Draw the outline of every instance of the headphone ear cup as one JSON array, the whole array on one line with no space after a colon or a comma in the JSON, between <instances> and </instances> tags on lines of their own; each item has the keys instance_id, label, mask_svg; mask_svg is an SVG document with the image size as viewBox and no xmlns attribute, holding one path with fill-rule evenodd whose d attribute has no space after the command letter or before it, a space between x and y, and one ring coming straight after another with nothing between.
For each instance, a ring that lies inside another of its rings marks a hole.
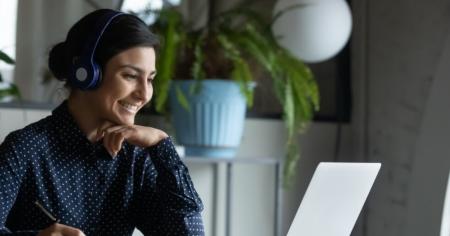
<instances>
[{"instance_id":1,"label":"headphone ear cup","mask_svg":"<svg viewBox=\"0 0 450 236\"><path fill-rule=\"evenodd\" d=\"M91 75L92 80L89 85L89 88L87 89L93 89L98 88L101 83L102 77L102 71L100 65L94 62L92 65L92 77Z\"/></svg>"},{"instance_id":2,"label":"headphone ear cup","mask_svg":"<svg viewBox=\"0 0 450 236\"><path fill-rule=\"evenodd\" d=\"M93 89L96 81L98 79L94 78L99 73L97 70L96 65L92 64L85 60L81 58L77 63L76 61L72 67L72 74L70 78L70 84L79 89L84 90Z\"/></svg>"}]
</instances>

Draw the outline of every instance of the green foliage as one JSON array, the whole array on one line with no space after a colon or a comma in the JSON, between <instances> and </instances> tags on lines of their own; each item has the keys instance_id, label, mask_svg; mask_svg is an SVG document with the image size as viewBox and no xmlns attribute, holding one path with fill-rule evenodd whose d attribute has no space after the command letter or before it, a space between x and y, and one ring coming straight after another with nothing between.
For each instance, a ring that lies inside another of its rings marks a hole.
<instances>
[{"instance_id":1,"label":"green foliage","mask_svg":"<svg viewBox=\"0 0 450 236\"><path fill-rule=\"evenodd\" d=\"M0 49L0 60L3 61L8 64L14 64L15 62L15 61L2 51Z\"/></svg>"},{"instance_id":2,"label":"green foliage","mask_svg":"<svg viewBox=\"0 0 450 236\"><path fill-rule=\"evenodd\" d=\"M18 98L21 99L20 92L17 86L13 84L11 84L9 88L4 89L0 89L0 99L7 96L13 96Z\"/></svg>"},{"instance_id":3,"label":"green foliage","mask_svg":"<svg viewBox=\"0 0 450 236\"><path fill-rule=\"evenodd\" d=\"M232 61L233 67L231 74L232 79L239 83L241 91L244 95L247 101L247 104L249 107L253 105L253 90L250 85L250 84L253 79L253 77L248 64L243 58L238 48L234 45L232 40L227 37L226 34L219 33L217 36L218 41L223 48L225 57Z\"/></svg>"},{"instance_id":4,"label":"green foliage","mask_svg":"<svg viewBox=\"0 0 450 236\"><path fill-rule=\"evenodd\" d=\"M9 87L1 89L0 90L0 100L5 97L8 96L12 96L21 99L20 92L17 86L13 84L10 84ZM2 51L0 49L0 61L3 61L8 64L14 64L15 62L14 60ZM0 75L0 82L4 82L3 81L1 74Z\"/></svg>"},{"instance_id":5,"label":"green foliage","mask_svg":"<svg viewBox=\"0 0 450 236\"><path fill-rule=\"evenodd\" d=\"M182 91L179 87L176 87L176 96L178 101L180 102L181 106L190 112L191 110L189 104L189 102L188 102L186 97Z\"/></svg>"},{"instance_id":6,"label":"green foliage","mask_svg":"<svg viewBox=\"0 0 450 236\"><path fill-rule=\"evenodd\" d=\"M191 30L188 24L184 22L179 12L175 9L169 8L160 11L158 21L150 27L156 33L163 36L162 44L157 65L158 74L154 84L155 96L155 107L157 111L164 112L171 79L193 79L199 81L191 92L198 91L201 87L201 81L207 78L219 78L236 80L240 85L241 90L247 99L248 106L253 105L253 88L249 85L255 81L252 71L254 64L265 69L271 77L273 81L274 92L283 109L283 117L288 133L286 148L286 157L284 167L284 183L288 186L296 168L296 164L300 156L297 135L304 130L307 125L312 119L315 111L319 110L319 94L317 85L310 70L304 63L292 56L289 52L278 45L271 30L272 22L268 22L256 12L248 9L237 8L222 13L206 26L196 30ZM182 104L188 104L183 95L177 89L177 96Z\"/></svg>"},{"instance_id":7,"label":"green foliage","mask_svg":"<svg viewBox=\"0 0 450 236\"><path fill-rule=\"evenodd\" d=\"M176 55L178 48L180 42L184 36L184 32L176 27L180 27L181 19L181 15L176 11L161 11L159 16L160 22L159 20L160 27L165 29L164 32L161 32L164 39L163 46L160 51L159 58L157 61L158 75L158 80L157 87L155 95L155 106L156 110L160 111L164 111L169 89L170 87L170 82L173 77L176 60Z\"/></svg>"}]
</instances>

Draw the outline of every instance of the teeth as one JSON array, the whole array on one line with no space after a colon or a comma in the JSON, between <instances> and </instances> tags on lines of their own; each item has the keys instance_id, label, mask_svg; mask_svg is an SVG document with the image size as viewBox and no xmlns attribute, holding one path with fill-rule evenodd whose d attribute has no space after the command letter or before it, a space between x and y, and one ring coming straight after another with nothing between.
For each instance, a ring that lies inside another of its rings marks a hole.
<instances>
[{"instance_id":1,"label":"teeth","mask_svg":"<svg viewBox=\"0 0 450 236\"><path fill-rule=\"evenodd\" d=\"M137 112L138 108L138 105L135 105L121 101L118 103L123 106L123 107L129 111L135 113L133 112Z\"/></svg>"}]
</instances>

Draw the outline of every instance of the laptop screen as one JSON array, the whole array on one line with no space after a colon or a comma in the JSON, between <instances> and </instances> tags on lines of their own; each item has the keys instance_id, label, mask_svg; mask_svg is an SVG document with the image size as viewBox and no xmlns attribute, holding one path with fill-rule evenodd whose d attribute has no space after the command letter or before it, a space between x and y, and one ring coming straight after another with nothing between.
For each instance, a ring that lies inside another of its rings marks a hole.
<instances>
[{"instance_id":1,"label":"laptop screen","mask_svg":"<svg viewBox=\"0 0 450 236\"><path fill-rule=\"evenodd\" d=\"M294 219L288 232L287 236L349 236L351 233L360 212L364 204L381 166L381 163L344 163L340 162L329 163L323 162L318 165L315 171Z\"/></svg>"}]
</instances>

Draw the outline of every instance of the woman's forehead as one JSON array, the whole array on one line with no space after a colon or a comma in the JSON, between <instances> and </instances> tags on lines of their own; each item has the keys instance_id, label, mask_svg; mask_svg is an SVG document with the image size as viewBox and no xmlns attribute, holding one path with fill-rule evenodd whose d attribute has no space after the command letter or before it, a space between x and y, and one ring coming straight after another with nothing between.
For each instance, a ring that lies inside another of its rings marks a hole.
<instances>
[{"instance_id":1,"label":"woman's forehead","mask_svg":"<svg viewBox=\"0 0 450 236\"><path fill-rule=\"evenodd\" d=\"M109 62L112 65L117 68L129 68L135 70L139 72L143 72L149 70L155 70L155 52L153 48L149 47L135 47L126 50L114 56Z\"/></svg>"}]
</instances>

